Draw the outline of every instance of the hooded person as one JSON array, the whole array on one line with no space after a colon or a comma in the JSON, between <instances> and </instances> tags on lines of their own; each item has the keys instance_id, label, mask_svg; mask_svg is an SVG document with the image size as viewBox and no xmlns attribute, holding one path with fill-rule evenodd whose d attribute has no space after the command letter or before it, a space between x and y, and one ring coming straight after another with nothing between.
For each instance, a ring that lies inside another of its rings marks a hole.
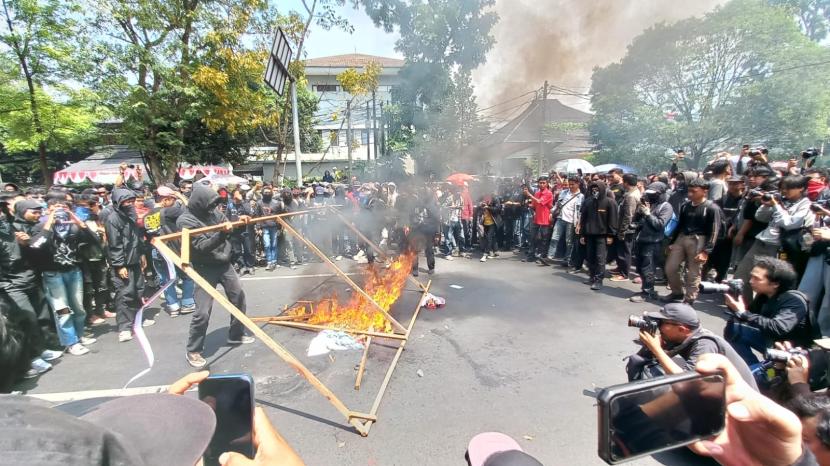
<instances>
[{"instance_id":1,"label":"hooded person","mask_svg":"<svg viewBox=\"0 0 830 466\"><path fill-rule=\"evenodd\" d=\"M222 229L194 235L190 239L191 262L195 270L213 287L221 284L230 302L239 310L246 313L246 301L239 277L231 263L232 248L229 238L233 227L226 216L216 208L222 202L218 193L207 185L195 184L185 212L177 220L178 228L194 229L224 224ZM191 322L186 352L187 363L199 369L208 363L202 355L214 298L203 288L199 286L195 292L196 309ZM255 341L253 337L245 335L243 324L231 316L227 342L232 345L247 344ZM240 221L247 222L251 217L242 215Z\"/></svg>"},{"instance_id":2,"label":"hooded person","mask_svg":"<svg viewBox=\"0 0 830 466\"><path fill-rule=\"evenodd\" d=\"M137 214L135 209L136 195L131 189L115 188L112 194L113 208L104 221L107 240L107 250L111 273L111 278L115 291L116 320L119 333L118 338L121 343L132 339L133 326L137 312L141 308L144 285L143 269L147 266L146 262L142 229L137 222ZM146 317L141 324L145 326L153 325L155 321Z\"/></svg>"},{"instance_id":3,"label":"hooded person","mask_svg":"<svg viewBox=\"0 0 830 466\"><path fill-rule=\"evenodd\" d=\"M633 223L636 227L635 239L637 252L635 259L637 271L641 278L642 284L641 292L631 297L629 301L637 303L650 299L657 299L657 294L655 287L655 275L656 265L663 262L662 257L662 242L665 237L666 226L670 221L674 213L670 204L666 199L666 185L660 181L648 184L638 205L634 216Z\"/></svg>"},{"instance_id":4,"label":"hooded person","mask_svg":"<svg viewBox=\"0 0 830 466\"><path fill-rule=\"evenodd\" d=\"M7 220L5 227L0 232L0 309L10 325L14 326L22 332L21 351L20 356L30 363L21 365L27 370L22 374L14 374L29 378L35 377L53 368L49 362L60 357L63 352L48 350L49 340L54 340L55 326L41 287L41 277L35 266L38 260L42 260L42 251L38 251L30 247L31 236L26 231L34 231L41 214L41 204L34 200L21 200L14 205L15 215L14 220ZM3 215L12 215L8 211Z\"/></svg>"},{"instance_id":5,"label":"hooded person","mask_svg":"<svg viewBox=\"0 0 830 466\"><path fill-rule=\"evenodd\" d=\"M594 290L600 290L604 279L607 248L612 242L617 233L619 220L618 206L615 200L608 196L608 189L604 181L595 181L590 184L587 195L581 206L580 219L577 231L581 235L580 242L586 246L586 257L589 269L589 278L586 282Z\"/></svg>"},{"instance_id":6,"label":"hooded person","mask_svg":"<svg viewBox=\"0 0 830 466\"><path fill-rule=\"evenodd\" d=\"M669 197L668 201L671 205L674 213L679 212L681 204L686 203L689 184L695 179L698 178L698 174L693 171L684 171L675 175L675 186Z\"/></svg>"}]
</instances>

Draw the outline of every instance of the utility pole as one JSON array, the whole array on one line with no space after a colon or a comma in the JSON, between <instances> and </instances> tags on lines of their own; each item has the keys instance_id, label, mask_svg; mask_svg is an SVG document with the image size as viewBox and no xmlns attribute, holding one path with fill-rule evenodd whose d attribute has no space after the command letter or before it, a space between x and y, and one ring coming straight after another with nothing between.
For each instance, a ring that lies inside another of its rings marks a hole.
<instances>
[{"instance_id":1,"label":"utility pole","mask_svg":"<svg viewBox=\"0 0 830 466\"><path fill-rule=\"evenodd\" d=\"M352 102L351 99L347 101L346 117L347 121L347 135L346 140L347 144L348 164L348 168L349 186L351 186L352 180L352 167L353 163L352 156L352 137L351 114L351 104Z\"/></svg>"},{"instance_id":2,"label":"utility pole","mask_svg":"<svg viewBox=\"0 0 830 466\"><path fill-rule=\"evenodd\" d=\"M542 107L541 113L539 150L538 167L537 167L539 176L542 176L542 169L545 146L544 135L546 122L548 117L547 112L547 106L546 102L548 94L549 85L547 79L544 84L541 103Z\"/></svg>"},{"instance_id":3,"label":"utility pole","mask_svg":"<svg viewBox=\"0 0 830 466\"><path fill-rule=\"evenodd\" d=\"M377 161L378 155L377 145L378 141L377 121L376 106L376 93L374 89L372 92L372 131L373 143L372 141L374 160Z\"/></svg>"},{"instance_id":4,"label":"utility pole","mask_svg":"<svg viewBox=\"0 0 830 466\"><path fill-rule=\"evenodd\" d=\"M381 147L381 156L384 157L386 156L385 131L385 126L384 113L383 108L384 104L381 100L380 105L380 125Z\"/></svg>"},{"instance_id":5,"label":"utility pole","mask_svg":"<svg viewBox=\"0 0 830 466\"><path fill-rule=\"evenodd\" d=\"M297 84L297 80L291 80L291 87L292 110L293 130L294 148L297 180L297 186L302 186L303 180L300 140L299 123L298 113L297 92L296 88Z\"/></svg>"},{"instance_id":6,"label":"utility pole","mask_svg":"<svg viewBox=\"0 0 830 466\"><path fill-rule=\"evenodd\" d=\"M366 146L367 154L367 162L371 160L371 155L370 132L370 103L367 99L366 106L366 122L365 129L367 137L367 142ZM362 139L362 134L361 137Z\"/></svg>"}]
</instances>

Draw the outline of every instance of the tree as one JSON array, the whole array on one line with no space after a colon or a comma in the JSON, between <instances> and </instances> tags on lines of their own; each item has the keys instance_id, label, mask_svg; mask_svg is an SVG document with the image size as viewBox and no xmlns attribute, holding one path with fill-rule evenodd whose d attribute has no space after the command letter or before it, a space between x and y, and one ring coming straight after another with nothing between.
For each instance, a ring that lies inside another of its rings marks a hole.
<instances>
[{"instance_id":1,"label":"tree","mask_svg":"<svg viewBox=\"0 0 830 466\"><path fill-rule=\"evenodd\" d=\"M592 87L592 106L596 113L591 126L592 137L604 148L597 160L625 162L645 169L661 165L659 160L670 148L686 149L687 163L696 168L710 154L743 143L763 143L790 151L821 141L827 134L827 118L830 111L830 95L827 90L827 79L811 65L830 59L826 50L805 38L784 11L753 0L734 0L702 18L691 18L671 25L658 24L634 39L622 61L594 71Z\"/></svg>"},{"instance_id":2,"label":"tree","mask_svg":"<svg viewBox=\"0 0 830 466\"><path fill-rule=\"evenodd\" d=\"M75 65L84 62L75 56L81 48L79 40L84 35L74 17L79 13L79 5L73 1L59 0L2 0L5 29L0 30L0 42L8 49L2 53L11 56L17 64L19 75L25 83L27 102L18 112L14 112L18 122L31 127L31 137L24 138L37 147L38 159L43 178L48 187L51 183L50 169L47 160L48 142L51 136L46 125L44 111L45 87L74 77Z\"/></svg>"},{"instance_id":3,"label":"tree","mask_svg":"<svg viewBox=\"0 0 830 466\"><path fill-rule=\"evenodd\" d=\"M459 147L462 131L446 132L444 126L451 114L471 121L462 124L473 127L478 125L469 73L485 61L487 53L495 43L491 31L499 17L491 9L495 0L448 0L438 1L416 0L352 0L355 5L362 5L375 24L390 32L396 28L401 35L395 46L405 57L406 63L399 73L402 83L393 90L393 107L389 109L390 140L399 145L404 144L429 167L434 159L428 141L447 141L448 136L453 135L448 147Z\"/></svg>"},{"instance_id":4,"label":"tree","mask_svg":"<svg viewBox=\"0 0 830 466\"><path fill-rule=\"evenodd\" d=\"M811 40L815 42L820 42L826 38L830 29L830 0L768 0L770 5L783 7L794 17L803 33Z\"/></svg>"}]
</instances>

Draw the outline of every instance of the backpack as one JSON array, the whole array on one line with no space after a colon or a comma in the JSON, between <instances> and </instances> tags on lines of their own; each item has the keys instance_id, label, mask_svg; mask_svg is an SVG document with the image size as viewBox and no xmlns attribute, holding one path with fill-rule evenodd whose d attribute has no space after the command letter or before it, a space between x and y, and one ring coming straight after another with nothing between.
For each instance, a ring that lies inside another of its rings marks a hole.
<instances>
[{"instance_id":1,"label":"backpack","mask_svg":"<svg viewBox=\"0 0 830 466\"><path fill-rule=\"evenodd\" d=\"M674 232L678 225L679 221L677 214L673 212L671 218L666 224L664 228L664 235L666 238L670 238Z\"/></svg>"}]
</instances>

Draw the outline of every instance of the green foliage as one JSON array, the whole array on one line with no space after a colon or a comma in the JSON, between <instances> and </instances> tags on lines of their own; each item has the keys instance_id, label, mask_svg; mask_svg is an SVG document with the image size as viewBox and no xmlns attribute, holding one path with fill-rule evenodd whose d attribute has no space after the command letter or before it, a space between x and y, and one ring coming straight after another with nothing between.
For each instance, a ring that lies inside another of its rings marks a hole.
<instances>
[{"instance_id":1,"label":"green foliage","mask_svg":"<svg viewBox=\"0 0 830 466\"><path fill-rule=\"evenodd\" d=\"M811 40L816 42L820 42L827 38L828 32L830 29L830 0L768 0L770 5L783 7L790 14L794 17L803 33Z\"/></svg>"},{"instance_id":2,"label":"green foliage","mask_svg":"<svg viewBox=\"0 0 830 466\"><path fill-rule=\"evenodd\" d=\"M483 63L494 42L491 31L498 18L492 10L495 0L353 0L355 6L362 5L375 24L389 31L396 29L400 35L395 48L406 57L406 63L399 73L402 83L393 90L393 107L388 110L387 117L390 126L389 149L394 152L411 152L427 170L447 171L452 156L477 133L484 133L483 126L477 117L470 76L470 72Z\"/></svg>"},{"instance_id":3,"label":"green foliage","mask_svg":"<svg viewBox=\"0 0 830 466\"><path fill-rule=\"evenodd\" d=\"M805 39L786 12L754 0L734 0L702 18L692 18L670 25L660 23L634 39L622 61L594 71L592 87L592 105L596 114L591 126L592 136L603 148L596 161L616 161L648 169L666 165L665 151L675 148L685 148L689 165L696 167L706 158L720 150L732 148L743 142L762 143L794 152L807 145L816 145L827 136L827 122L830 115L830 95L824 73L808 64L830 60L829 51Z\"/></svg>"}]
</instances>

